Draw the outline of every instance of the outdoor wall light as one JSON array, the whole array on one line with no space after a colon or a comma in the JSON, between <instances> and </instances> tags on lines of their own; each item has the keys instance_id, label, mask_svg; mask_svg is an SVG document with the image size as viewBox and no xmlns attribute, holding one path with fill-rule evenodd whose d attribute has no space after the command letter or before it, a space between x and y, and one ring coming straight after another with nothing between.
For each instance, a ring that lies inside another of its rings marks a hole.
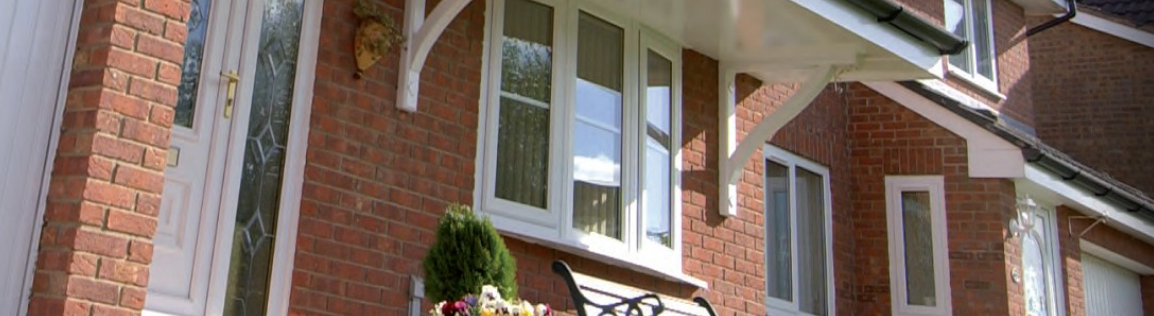
<instances>
[{"instance_id":1,"label":"outdoor wall light","mask_svg":"<svg viewBox=\"0 0 1154 316\"><path fill-rule=\"evenodd\" d=\"M1028 195L1027 197L1018 199L1016 213L1017 217L1010 220L1009 223L1009 228L1012 237L1017 237L1022 233L1031 231L1037 223L1037 218L1036 214L1040 211L1040 207Z\"/></svg>"}]
</instances>

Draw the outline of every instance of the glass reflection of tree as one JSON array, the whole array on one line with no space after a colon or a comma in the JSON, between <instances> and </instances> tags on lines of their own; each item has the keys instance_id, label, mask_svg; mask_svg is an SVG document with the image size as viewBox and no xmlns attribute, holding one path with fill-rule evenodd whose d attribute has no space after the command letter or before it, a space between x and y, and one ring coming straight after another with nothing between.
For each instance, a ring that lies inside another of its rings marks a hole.
<instances>
[{"instance_id":1,"label":"glass reflection of tree","mask_svg":"<svg viewBox=\"0 0 1154 316\"><path fill-rule=\"evenodd\" d=\"M549 133L549 103L551 99L551 47L541 44L506 36L503 43L500 117L496 195L501 198L543 208L547 208Z\"/></svg>"},{"instance_id":2,"label":"glass reflection of tree","mask_svg":"<svg viewBox=\"0 0 1154 316\"><path fill-rule=\"evenodd\" d=\"M178 88L178 98L174 116L174 124L186 127L191 127L193 114L195 109L205 39L207 34L209 10L211 6L211 0L193 0L190 6L190 15L186 25L187 31L181 78Z\"/></svg>"}]
</instances>

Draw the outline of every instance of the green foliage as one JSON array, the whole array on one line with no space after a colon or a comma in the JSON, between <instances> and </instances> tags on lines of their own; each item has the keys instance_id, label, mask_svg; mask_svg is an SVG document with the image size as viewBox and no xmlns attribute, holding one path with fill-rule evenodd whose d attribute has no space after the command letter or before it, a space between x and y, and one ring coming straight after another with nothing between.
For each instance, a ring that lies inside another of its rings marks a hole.
<instances>
[{"instance_id":1,"label":"green foliage","mask_svg":"<svg viewBox=\"0 0 1154 316\"><path fill-rule=\"evenodd\" d=\"M434 303L446 300L456 300L470 293L479 293L483 285L493 285L497 287L504 298L514 298L517 294L517 286L515 282L516 263L506 247L501 237L487 218L478 217L468 206L458 205L451 205L444 216L439 221L435 235L435 239L422 264L425 274L425 293Z\"/></svg>"}]
</instances>

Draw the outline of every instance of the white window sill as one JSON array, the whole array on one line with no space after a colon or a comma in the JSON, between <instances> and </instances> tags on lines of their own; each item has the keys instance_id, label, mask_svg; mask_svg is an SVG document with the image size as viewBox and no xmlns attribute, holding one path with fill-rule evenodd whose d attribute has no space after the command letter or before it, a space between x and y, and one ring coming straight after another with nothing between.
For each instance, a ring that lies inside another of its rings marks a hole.
<instances>
[{"instance_id":1,"label":"white window sill","mask_svg":"<svg viewBox=\"0 0 1154 316\"><path fill-rule=\"evenodd\" d=\"M950 78L955 78L975 88L989 96L993 97L999 101L1003 101L1007 99L1005 95L999 92L997 83L992 81L975 78L975 76L951 67L948 72Z\"/></svg>"},{"instance_id":2,"label":"white window sill","mask_svg":"<svg viewBox=\"0 0 1154 316\"><path fill-rule=\"evenodd\" d=\"M531 243L545 246L564 251L614 266L621 267L671 281L694 286L703 289L708 289L708 282L696 278L683 273L680 269L657 265L662 260L644 260L639 253L624 253L611 251L569 240L559 238L555 228L545 227L491 213L480 211L485 216L489 217L494 226L501 234ZM676 260L683 260L680 256Z\"/></svg>"}]
</instances>

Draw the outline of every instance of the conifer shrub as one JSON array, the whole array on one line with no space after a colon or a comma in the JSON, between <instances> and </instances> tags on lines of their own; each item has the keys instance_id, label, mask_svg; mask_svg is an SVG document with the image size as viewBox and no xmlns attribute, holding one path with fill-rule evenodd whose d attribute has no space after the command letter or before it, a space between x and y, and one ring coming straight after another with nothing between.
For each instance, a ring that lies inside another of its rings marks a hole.
<instances>
[{"instance_id":1,"label":"conifer shrub","mask_svg":"<svg viewBox=\"0 0 1154 316\"><path fill-rule=\"evenodd\" d=\"M425 293L431 301L457 300L466 295L480 293L483 284L497 286L502 297L512 298L517 296L517 286L515 282L516 262L506 247L501 237L488 219L477 215L466 205L451 205L438 223L435 233L435 239L422 264L425 275Z\"/></svg>"}]
</instances>

